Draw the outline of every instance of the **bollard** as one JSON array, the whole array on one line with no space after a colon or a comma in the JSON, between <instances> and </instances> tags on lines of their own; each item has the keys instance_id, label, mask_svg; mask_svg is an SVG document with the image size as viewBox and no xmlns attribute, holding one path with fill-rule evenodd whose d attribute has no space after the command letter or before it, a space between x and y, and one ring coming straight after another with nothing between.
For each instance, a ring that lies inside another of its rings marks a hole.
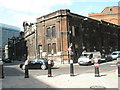
<instances>
[{"instance_id":1,"label":"bollard","mask_svg":"<svg viewBox=\"0 0 120 90\"><path fill-rule=\"evenodd\" d=\"M29 78L29 76L28 65L25 65L25 77L23 78Z\"/></svg>"},{"instance_id":2,"label":"bollard","mask_svg":"<svg viewBox=\"0 0 120 90\"><path fill-rule=\"evenodd\" d=\"M3 64L2 67L2 78L4 78L4 73Z\"/></svg>"},{"instance_id":3,"label":"bollard","mask_svg":"<svg viewBox=\"0 0 120 90\"><path fill-rule=\"evenodd\" d=\"M0 64L0 78L4 78L4 73L3 64Z\"/></svg>"},{"instance_id":4,"label":"bollard","mask_svg":"<svg viewBox=\"0 0 120 90\"><path fill-rule=\"evenodd\" d=\"M95 69L95 77L100 77L99 72L99 63L97 62L94 63Z\"/></svg>"},{"instance_id":5,"label":"bollard","mask_svg":"<svg viewBox=\"0 0 120 90\"><path fill-rule=\"evenodd\" d=\"M118 68L118 77L120 77L120 65Z\"/></svg>"},{"instance_id":6,"label":"bollard","mask_svg":"<svg viewBox=\"0 0 120 90\"><path fill-rule=\"evenodd\" d=\"M120 77L120 60L118 63L117 61L118 71L118 77Z\"/></svg>"},{"instance_id":7,"label":"bollard","mask_svg":"<svg viewBox=\"0 0 120 90\"><path fill-rule=\"evenodd\" d=\"M70 60L70 76L74 76L74 71L73 60Z\"/></svg>"},{"instance_id":8,"label":"bollard","mask_svg":"<svg viewBox=\"0 0 120 90\"><path fill-rule=\"evenodd\" d=\"M51 65L51 60L49 60L48 63L48 77L52 77Z\"/></svg>"}]
</instances>

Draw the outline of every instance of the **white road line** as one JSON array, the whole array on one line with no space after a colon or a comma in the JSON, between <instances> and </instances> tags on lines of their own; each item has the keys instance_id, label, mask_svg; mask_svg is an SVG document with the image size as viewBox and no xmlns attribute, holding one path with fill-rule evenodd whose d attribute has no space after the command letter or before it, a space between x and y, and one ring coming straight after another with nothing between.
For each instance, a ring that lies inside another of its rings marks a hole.
<instances>
[{"instance_id":1,"label":"white road line","mask_svg":"<svg viewBox=\"0 0 120 90\"><path fill-rule=\"evenodd\" d=\"M117 65L109 65L113 67Z\"/></svg>"}]
</instances>

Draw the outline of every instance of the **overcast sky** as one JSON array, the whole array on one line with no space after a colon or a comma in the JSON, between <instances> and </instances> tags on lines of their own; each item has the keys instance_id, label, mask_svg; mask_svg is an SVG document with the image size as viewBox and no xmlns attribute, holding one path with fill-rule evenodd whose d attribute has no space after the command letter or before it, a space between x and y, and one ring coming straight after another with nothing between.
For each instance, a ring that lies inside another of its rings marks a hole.
<instances>
[{"instance_id":1,"label":"overcast sky","mask_svg":"<svg viewBox=\"0 0 120 90\"><path fill-rule=\"evenodd\" d=\"M70 9L71 12L85 16L86 16L90 13L101 13L104 8L110 6L118 6L118 4L119 0L0 0L0 23L8 24L9 25L13 25L21 28L22 32L23 30L22 25L23 21L26 21L35 22L36 18L38 18L39 17L47 14L60 9Z\"/></svg>"}]
</instances>

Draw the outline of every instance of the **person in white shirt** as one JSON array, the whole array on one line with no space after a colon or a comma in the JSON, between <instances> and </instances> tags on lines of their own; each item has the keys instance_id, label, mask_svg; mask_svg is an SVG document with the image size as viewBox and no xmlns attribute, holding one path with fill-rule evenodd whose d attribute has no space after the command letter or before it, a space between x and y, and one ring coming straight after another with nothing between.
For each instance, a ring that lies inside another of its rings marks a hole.
<instances>
[{"instance_id":1,"label":"person in white shirt","mask_svg":"<svg viewBox=\"0 0 120 90\"><path fill-rule=\"evenodd\" d=\"M27 64L28 66L29 60L26 60L24 63L24 66L23 64L22 68L24 71Z\"/></svg>"},{"instance_id":2,"label":"person in white shirt","mask_svg":"<svg viewBox=\"0 0 120 90\"><path fill-rule=\"evenodd\" d=\"M26 60L24 64L24 65L28 65L29 61L30 60Z\"/></svg>"}]
</instances>

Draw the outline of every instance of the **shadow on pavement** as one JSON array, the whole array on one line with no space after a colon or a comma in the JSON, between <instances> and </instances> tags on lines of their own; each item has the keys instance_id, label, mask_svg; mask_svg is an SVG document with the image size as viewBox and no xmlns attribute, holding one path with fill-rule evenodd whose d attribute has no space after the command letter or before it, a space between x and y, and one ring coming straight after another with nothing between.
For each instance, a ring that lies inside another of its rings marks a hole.
<instances>
[{"instance_id":1,"label":"shadow on pavement","mask_svg":"<svg viewBox=\"0 0 120 90\"><path fill-rule=\"evenodd\" d=\"M18 88L22 89L31 88L31 89L32 90L32 88L36 88L34 89L40 88L38 89L43 88L53 88L55 87L51 86L44 82L39 80L32 76L29 76L29 78L24 78L24 76L7 76L9 77L6 76L2 81L2 86L3 90L5 89L9 89L7 90L12 89L10 90L15 89L17 90Z\"/></svg>"},{"instance_id":2,"label":"shadow on pavement","mask_svg":"<svg viewBox=\"0 0 120 90\"><path fill-rule=\"evenodd\" d=\"M4 67L4 75L7 76L23 76L24 74L25 73L15 68L11 67Z\"/></svg>"},{"instance_id":3,"label":"shadow on pavement","mask_svg":"<svg viewBox=\"0 0 120 90\"><path fill-rule=\"evenodd\" d=\"M4 66L8 66L19 65L25 62L22 61L14 61L10 63L5 63L4 61Z\"/></svg>"},{"instance_id":4,"label":"shadow on pavement","mask_svg":"<svg viewBox=\"0 0 120 90\"><path fill-rule=\"evenodd\" d=\"M17 63L11 64L11 62L9 66L8 64L9 63L5 64L3 71L4 69L4 78L0 81L2 81L2 90L27 90L25 89L32 90L36 90L37 89L38 90L39 87L39 89L42 88L54 88L54 87L49 85L46 83L42 81L41 81L35 77L34 77L31 75L29 75L29 78L24 78L24 71L22 71L16 68L10 66L13 65L18 65L18 63L16 64Z\"/></svg>"}]
</instances>

